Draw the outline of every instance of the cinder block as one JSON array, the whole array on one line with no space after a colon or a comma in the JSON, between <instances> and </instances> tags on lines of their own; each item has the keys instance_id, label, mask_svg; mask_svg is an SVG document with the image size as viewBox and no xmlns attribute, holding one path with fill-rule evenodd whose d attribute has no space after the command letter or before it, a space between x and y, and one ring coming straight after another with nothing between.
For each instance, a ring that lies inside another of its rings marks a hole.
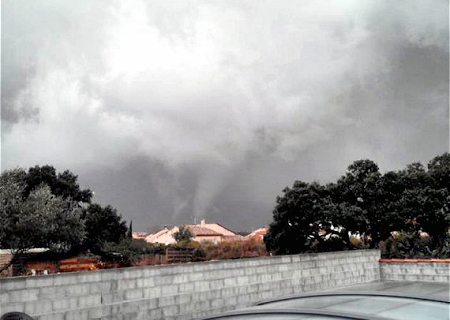
<instances>
[{"instance_id":1,"label":"cinder block","mask_svg":"<svg viewBox=\"0 0 450 320\"><path fill-rule=\"evenodd\" d=\"M89 310L87 309L80 309L78 310L72 310L65 312L65 320L73 320L90 319L89 314Z\"/></svg>"},{"instance_id":2,"label":"cinder block","mask_svg":"<svg viewBox=\"0 0 450 320\"><path fill-rule=\"evenodd\" d=\"M148 312L149 318L147 319L161 319L163 317L162 312L162 310L158 308L159 309L150 310L149 314Z\"/></svg>"},{"instance_id":3,"label":"cinder block","mask_svg":"<svg viewBox=\"0 0 450 320\"><path fill-rule=\"evenodd\" d=\"M140 278L143 276L143 269L141 268L126 268L124 269L120 269L121 273L120 276L125 279Z\"/></svg>"},{"instance_id":4,"label":"cinder block","mask_svg":"<svg viewBox=\"0 0 450 320\"><path fill-rule=\"evenodd\" d=\"M169 285L173 283L173 275L164 275L166 276L156 277L155 276L154 281L155 285Z\"/></svg>"},{"instance_id":5,"label":"cinder block","mask_svg":"<svg viewBox=\"0 0 450 320\"><path fill-rule=\"evenodd\" d=\"M14 303L10 304L1 306L2 308L2 315L3 313L14 312L25 312L25 304L23 303Z\"/></svg>"},{"instance_id":6,"label":"cinder block","mask_svg":"<svg viewBox=\"0 0 450 320\"><path fill-rule=\"evenodd\" d=\"M175 302L177 305L189 303L192 301L192 295L190 294L180 294L175 296Z\"/></svg>"},{"instance_id":7,"label":"cinder block","mask_svg":"<svg viewBox=\"0 0 450 320\"><path fill-rule=\"evenodd\" d=\"M158 306L161 307L170 306L175 304L175 297L173 296L167 296L165 297L160 297L158 301Z\"/></svg>"},{"instance_id":8,"label":"cinder block","mask_svg":"<svg viewBox=\"0 0 450 320\"><path fill-rule=\"evenodd\" d=\"M432 282L443 283L449 283L449 277L443 276L433 276L432 280L434 281Z\"/></svg>"},{"instance_id":9,"label":"cinder block","mask_svg":"<svg viewBox=\"0 0 450 320\"><path fill-rule=\"evenodd\" d=\"M191 315L195 310L195 306L193 304L189 303L182 303L184 304L179 304L179 314L182 315L186 315L191 316Z\"/></svg>"},{"instance_id":10,"label":"cinder block","mask_svg":"<svg viewBox=\"0 0 450 320\"><path fill-rule=\"evenodd\" d=\"M143 289L133 289L129 290L126 290L125 293L124 298L125 296L125 300L133 300L142 299L143 297Z\"/></svg>"},{"instance_id":11,"label":"cinder block","mask_svg":"<svg viewBox=\"0 0 450 320\"><path fill-rule=\"evenodd\" d=\"M50 313L52 312L52 301L50 300L39 300L35 301L31 301L26 303L25 306L25 313L30 314L36 315L40 315Z\"/></svg>"},{"instance_id":12,"label":"cinder block","mask_svg":"<svg viewBox=\"0 0 450 320\"><path fill-rule=\"evenodd\" d=\"M89 293L92 294L100 293L102 294L106 294L110 292L111 292L111 282L101 282L99 283L93 283L89 284Z\"/></svg>"},{"instance_id":13,"label":"cinder block","mask_svg":"<svg viewBox=\"0 0 450 320\"><path fill-rule=\"evenodd\" d=\"M100 319L104 316L103 313L103 307L99 306L97 307L96 307L88 309L88 318L86 319ZM107 310L106 308L105 310Z\"/></svg>"},{"instance_id":14,"label":"cinder block","mask_svg":"<svg viewBox=\"0 0 450 320\"><path fill-rule=\"evenodd\" d=\"M77 309L78 305L78 303L77 298L60 298L62 299L53 300L52 305L52 310L58 312L64 310L68 310Z\"/></svg>"},{"instance_id":15,"label":"cinder block","mask_svg":"<svg viewBox=\"0 0 450 320\"><path fill-rule=\"evenodd\" d=\"M161 295L162 288L160 287L154 287L150 288L144 288L143 291L143 297L147 299L156 298L160 297Z\"/></svg>"},{"instance_id":16,"label":"cinder block","mask_svg":"<svg viewBox=\"0 0 450 320\"><path fill-rule=\"evenodd\" d=\"M445 275L449 276L450 274L450 270L447 268L436 268L435 271L436 275Z\"/></svg>"},{"instance_id":17,"label":"cinder block","mask_svg":"<svg viewBox=\"0 0 450 320\"><path fill-rule=\"evenodd\" d=\"M121 279L117 280L117 290L124 290L133 289L137 287L137 280L135 279Z\"/></svg>"},{"instance_id":18,"label":"cinder block","mask_svg":"<svg viewBox=\"0 0 450 320\"><path fill-rule=\"evenodd\" d=\"M237 284L237 282L235 278L225 278L224 281L224 285L225 287L236 286Z\"/></svg>"},{"instance_id":19,"label":"cinder block","mask_svg":"<svg viewBox=\"0 0 450 320\"><path fill-rule=\"evenodd\" d=\"M210 290L210 287L208 282L204 281L200 282L195 282L194 285L194 290L197 291L206 291Z\"/></svg>"},{"instance_id":20,"label":"cinder block","mask_svg":"<svg viewBox=\"0 0 450 320\"><path fill-rule=\"evenodd\" d=\"M156 273L157 275L157 267L159 266L145 266L147 267L143 267L142 272L142 277L147 278L147 277L151 277L155 276Z\"/></svg>"},{"instance_id":21,"label":"cinder block","mask_svg":"<svg viewBox=\"0 0 450 320\"><path fill-rule=\"evenodd\" d=\"M123 314L129 314L139 310L139 302L137 301L126 301L123 303L119 304L119 309L118 313Z\"/></svg>"},{"instance_id":22,"label":"cinder block","mask_svg":"<svg viewBox=\"0 0 450 320\"><path fill-rule=\"evenodd\" d=\"M171 285L163 286L161 292L162 296L171 295L175 295L179 293L179 285L175 284L176 285Z\"/></svg>"},{"instance_id":23,"label":"cinder block","mask_svg":"<svg viewBox=\"0 0 450 320\"><path fill-rule=\"evenodd\" d=\"M114 280L118 278L117 271L116 269L113 269L109 270L102 270L99 272L101 279L101 281L107 281Z\"/></svg>"},{"instance_id":24,"label":"cinder block","mask_svg":"<svg viewBox=\"0 0 450 320\"><path fill-rule=\"evenodd\" d=\"M162 310L162 314L164 318L166 318L172 316L176 316L179 312L179 307L175 305L168 305L170 306L166 306L161 309Z\"/></svg>"},{"instance_id":25,"label":"cinder block","mask_svg":"<svg viewBox=\"0 0 450 320\"><path fill-rule=\"evenodd\" d=\"M90 286L94 286L96 284L82 283L80 284L76 284L68 286L65 288L67 296L70 297L81 296L88 295L90 291Z\"/></svg>"},{"instance_id":26,"label":"cinder block","mask_svg":"<svg viewBox=\"0 0 450 320\"><path fill-rule=\"evenodd\" d=\"M34 288L32 289L28 289L12 291L10 294L10 300L12 303L19 302L24 302L38 300L39 293L39 289L38 288Z\"/></svg>"},{"instance_id":27,"label":"cinder block","mask_svg":"<svg viewBox=\"0 0 450 320\"><path fill-rule=\"evenodd\" d=\"M24 277L20 277L20 278L0 279L0 292L8 292L14 290L18 290L26 288L26 278Z\"/></svg>"},{"instance_id":28,"label":"cinder block","mask_svg":"<svg viewBox=\"0 0 450 320\"><path fill-rule=\"evenodd\" d=\"M52 286L50 287L44 287L39 289L39 299L55 299L63 297L66 295L66 287L62 286Z\"/></svg>"},{"instance_id":29,"label":"cinder block","mask_svg":"<svg viewBox=\"0 0 450 320\"><path fill-rule=\"evenodd\" d=\"M224 306L225 304L225 300L223 299L215 299L211 301L211 307L214 308L219 308Z\"/></svg>"},{"instance_id":30,"label":"cinder block","mask_svg":"<svg viewBox=\"0 0 450 320\"><path fill-rule=\"evenodd\" d=\"M125 320L136 320L138 315L138 312L132 311L125 313L122 314L122 319Z\"/></svg>"},{"instance_id":31,"label":"cinder block","mask_svg":"<svg viewBox=\"0 0 450 320\"><path fill-rule=\"evenodd\" d=\"M195 302L194 307L195 310L198 311L204 311L210 309L211 305L210 301L209 300L205 300L203 301L199 301Z\"/></svg>"},{"instance_id":32,"label":"cinder block","mask_svg":"<svg viewBox=\"0 0 450 320\"><path fill-rule=\"evenodd\" d=\"M158 302L159 302L157 298L153 298L155 299L149 299L141 300L139 303L138 309L141 310L150 310L154 309L158 307Z\"/></svg>"},{"instance_id":33,"label":"cinder block","mask_svg":"<svg viewBox=\"0 0 450 320\"><path fill-rule=\"evenodd\" d=\"M54 283L55 276L51 275L47 276L43 276L27 277L25 281L26 283L26 288L39 288L47 286L52 286Z\"/></svg>"},{"instance_id":34,"label":"cinder block","mask_svg":"<svg viewBox=\"0 0 450 320\"><path fill-rule=\"evenodd\" d=\"M78 297L78 304L80 308L84 308L98 306L101 304L101 295L99 294L94 294L90 295L82 296Z\"/></svg>"},{"instance_id":35,"label":"cinder block","mask_svg":"<svg viewBox=\"0 0 450 320\"><path fill-rule=\"evenodd\" d=\"M137 280L136 284L137 288L147 288L155 286L154 279L150 277L148 277L146 278L137 279Z\"/></svg>"},{"instance_id":36,"label":"cinder block","mask_svg":"<svg viewBox=\"0 0 450 320\"><path fill-rule=\"evenodd\" d=\"M186 292L190 292L194 291L194 283L190 282L186 283L183 283L179 284L179 292L181 293Z\"/></svg>"},{"instance_id":37,"label":"cinder block","mask_svg":"<svg viewBox=\"0 0 450 320\"><path fill-rule=\"evenodd\" d=\"M39 316L36 320L64 320L65 318L65 314L63 313L50 313L52 314L47 314ZM83 318L78 318L81 319Z\"/></svg>"},{"instance_id":38,"label":"cinder block","mask_svg":"<svg viewBox=\"0 0 450 320\"><path fill-rule=\"evenodd\" d=\"M240 276L236 278L237 285L245 285L249 284L249 280L248 277L244 276Z\"/></svg>"},{"instance_id":39,"label":"cinder block","mask_svg":"<svg viewBox=\"0 0 450 320\"><path fill-rule=\"evenodd\" d=\"M77 274L61 274L59 275L55 275L54 278L54 285L73 285L79 283L79 279L77 276Z\"/></svg>"},{"instance_id":40,"label":"cinder block","mask_svg":"<svg viewBox=\"0 0 450 320\"><path fill-rule=\"evenodd\" d=\"M78 275L78 283L85 283L94 282L96 283L101 281L102 280L102 276L100 271L90 271L88 272L83 272Z\"/></svg>"},{"instance_id":41,"label":"cinder block","mask_svg":"<svg viewBox=\"0 0 450 320\"><path fill-rule=\"evenodd\" d=\"M5 305L9 303L10 299L9 300L10 295L8 293L4 292L2 293L0 293L0 305Z\"/></svg>"},{"instance_id":42,"label":"cinder block","mask_svg":"<svg viewBox=\"0 0 450 320\"><path fill-rule=\"evenodd\" d=\"M202 280L203 278L202 274L200 273L189 273L188 276L189 282L193 282Z\"/></svg>"}]
</instances>

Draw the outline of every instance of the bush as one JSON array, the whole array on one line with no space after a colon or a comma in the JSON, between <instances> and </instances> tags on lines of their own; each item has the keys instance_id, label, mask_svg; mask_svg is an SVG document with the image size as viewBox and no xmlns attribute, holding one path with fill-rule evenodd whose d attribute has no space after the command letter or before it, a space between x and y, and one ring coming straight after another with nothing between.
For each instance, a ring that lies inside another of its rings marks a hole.
<instances>
[{"instance_id":1,"label":"bush","mask_svg":"<svg viewBox=\"0 0 450 320\"><path fill-rule=\"evenodd\" d=\"M233 241L221 242L216 244L212 243L200 243L200 249L202 249L205 254L205 260L215 260L234 259L249 258L253 257L266 256L267 252L264 244L254 239L243 241Z\"/></svg>"},{"instance_id":2,"label":"bush","mask_svg":"<svg viewBox=\"0 0 450 320\"><path fill-rule=\"evenodd\" d=\"M122 242L116 243L113 242L104 244L102 248L102 259L106 260L111 261L119 262L125 265L130 265L137 262L141 259L144 254L165 254L165 246L161 245L152 245L141 239L134 239L126 238L121 241Z\"/></svg>"},{"instance_id":3,"label":"bush","mask_svg":"<svg viewBox=\"0 0 450 320\"><path fill-rule=\"evenodd\" d=\"M385 258L450 258L450 235L448 234L443 240L441 245L437 246L435 245L436 241L433 241L433 238L428 236L422 236L418 233L396 233L387 239L382 247L382 257Z\"/></svg>"}]
</instances>

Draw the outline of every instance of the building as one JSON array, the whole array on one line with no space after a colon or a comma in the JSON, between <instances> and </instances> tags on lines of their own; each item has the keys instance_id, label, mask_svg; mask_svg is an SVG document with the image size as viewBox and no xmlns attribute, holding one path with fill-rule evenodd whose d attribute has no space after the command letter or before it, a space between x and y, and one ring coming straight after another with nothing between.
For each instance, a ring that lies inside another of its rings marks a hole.
<instances>
[{"instance_id":1,"label":"building","mask_svg":"<svg viewBox=\"0 0 450 320\"><path fill-rule=\"evenodd\" d=\"M184 226L191 232L193 236L192 240L199 242L209 241L207 242L217 243L226 240L228 241L233 240L241 240L242 237L238 235L232 231L219 224L215 223L206 223L206 219L202 219L200 224L189 224ZM176 227L170 228L166 227L154 234L149 235L145 237L145 241L152 243L158 243L167 245L172 244L176 242L173 236L175 233L179 231L179 226L174 226Z\"/></svg>"},{"instance_id":2,"label":"building","mask_svg":"<svg viewBox=\"0 0 450 320\"><path fill-rule=\"evenodd\" d=\"M260 229L255 230L251 233L246 236L245 237L246 240L254 239L262 242L264 237L266 234L268 230L267 226L262 228L258 228Z\"/></svg>"},{"instance_id":3,"label":"building","mask_svg":"<svg viewBox=\"0 0 450 320\"><path fill-rule=\"evenodd\" d=\"M132 238L135 239L142 239L144 240L149 234L145 232L132 232Z\"/></svg>"}]
</instances>

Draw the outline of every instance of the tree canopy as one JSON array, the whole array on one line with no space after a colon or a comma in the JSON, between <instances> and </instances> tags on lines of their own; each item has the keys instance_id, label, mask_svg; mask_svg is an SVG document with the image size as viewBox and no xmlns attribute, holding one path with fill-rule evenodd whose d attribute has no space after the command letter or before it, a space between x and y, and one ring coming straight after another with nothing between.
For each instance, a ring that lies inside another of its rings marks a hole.
<instances>
[{"instance_id":1,"label":"tree canopy","mask_svg":"<svg viewBox=\"0 0 450 320\"><path fill-rule=\"evenodd\" d=\"M5 170L0 176L0 248L10 249L13 255L11 263L18 259L22 254L33 248L47 248L58 251L67 251L75 247L93 249L99 249L106 243L118 243L125 237L127 230L126 223L114 208L110 206L103 207L95 203L91 203L93 194L90 189L81 189L77 181L78 177L68 170L58 174L53 166L33 166L27 171L23 169Z\"/></svg>"},{"instance_id":2,"label":"tree canopy","mask_svg":"<svg viewBox=\"0 0 450 320\"><path fill-rule=\"evenodd\" d=\"M185 241L186 242L190 241L191 238L193 238L193 235L189 229L185 226L180 226L178 231L176 231L173 235L173 237L176 241L178 243Z\"/></svg>"},{"instance_id":3,"label":"tree canopy","mask_svg":"<svg viewBox=\"0 0 450 320\"><path fill-rule=\"evenodd\" d=\"M0 222L0 247L10 249L13 255L12 261L5 266L0 266L0 270L6 268L16 259L31 248L43 247L58 250L67 250L83 241L85 233L84 228L84 222L81 218L82 212L77 203L69 199L64 199L60 196L55 196L47 185L41 184L29 192L28 196L24 196L26 187L25 172L20 169L3 172L0 176Z\"/></svg>"},{"instance_id":4,"label":"tree canopy","mask_svg":"<svg viewBox=\"0 0 450 320\"><path fill-rule=\"evenodd\" d=\"M65 199L70 198L74 201L88 203L90 203L93 195L92 191L88 189L81 190L77 181L78 177L68 170L57 174L55 167L48 165L36 166L29 168L28 172L26 172L24 178L26 183L25 196L26 196L39 185L44 184L49 187L54 195L63 197Z\"/></svg>"},{"instance_id":5,"label":"tree canopy","mask_svg":"<svg viewBox=\"0 0 450 320\"><path fill-rule=\"evenodd\" d=\"M126 237L127 229L126 222L122 221L122 217L117 212L117 210L110 206L103 207L98 204L90 204L85 212L86 238L88 245L101 245L108 242L112 242L117 243Z\"/></svg>"},{"instance_id":6,"label":"tree canopy","mask_svg":"<svg viewBox=\"0 0 450 320\"><path fill-rule=\"evenodd\" d=\"M283 189L283 195L277 198L273 214L273 221L265 238L266 248L277 254L346 249L354 248L349 235L359 238L367 247L375 247L392 236L393 231L419 236L424 232L429 235L429 252L441 252L450 227L450 155L446 153L432 159L427 166L428 170L420 163L408 164L404 170L392 171L381 174L377 164L370 160L359 160L352 163L345 174L335 182L323 186L316 182L312 183L296 181L292 188Z\"/></svg>"}]
</instances>

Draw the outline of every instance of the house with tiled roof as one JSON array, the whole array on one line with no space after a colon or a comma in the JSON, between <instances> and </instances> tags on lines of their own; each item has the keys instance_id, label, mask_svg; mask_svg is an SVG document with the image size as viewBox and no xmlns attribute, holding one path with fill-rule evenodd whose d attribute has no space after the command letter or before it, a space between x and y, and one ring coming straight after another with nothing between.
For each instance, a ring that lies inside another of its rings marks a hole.
<instances>
[{"instance_id":1,"label":"house with tiled roof","mask_svg":"<svg viewBox=\"0 0 450 320\"><path fill-rule=\"evenodd\" d=\"M263 227L255 230L246 236L245 237L246 240L253 239L255 239L259 241L263 241L263 239L266 234L268 230L268 228L267 227Z\"/></svg>"},{"instance_id":2,"label":"house with tiled roof","mask_svg":"<svg viewBox=\"0 0 450 320\"><path fill-rule=\"evenodd\" d=\"M211 242L216 243L226 240L236 240L235 237L240 237L230 230L216 223L207 223L204 219L198 224L189 224L184 226L190 231L193 236L192 240L199 242L207 241ZM152 234L146 237L145 240L150 243L172 244L176 242L173 236L175 233L179 231L179 226L174 226L176 227L170 228L166 227L154 234Z\"/></svg>"},{"instance_id":3,"label":"house with tiled roof","mask_svg":"<svg viewBox=\"0 0 450 320\"><path fill-rule=\"evenodd\" d=\"M217 223L206 223L206 219L202 219L199 226L207 228L219 233L224 236L236 236L236 233L221 225Z\"/></svg>"},{"instance_id":4,"label":"house with tiled roof","mask_svg":"<svg viewBox=\"0 0 450 320\"><path fill-rule=\"evenodd\" d=\"M169 229L166 225L163 229L154 234L151 234L144 238L145 241L151 243L155 243L166 244L166 245L175 243L176 242L174 238L173 239L173 234L178 231L178 227L176 227Z\"/></svg>"},{"instance_id":5,"label":"house with tiled roof","mask_svg":"<svg viewBox=\"0 0 450 320\"><path fill-rule=\"evenodd\" d=\"M222 241L223 234L220 233L213 230L200 225L188 225L187 224L186 229L187 227L193 236L192 240L197 242L208 241L215 243Z\"/></svg>"},{"instance_id":6,"label":"house with tiled roof","mask_svg":"<svg viewBox=\"0 0 450 320\"><path fill-rule=\"evenodd\" d=\"M135 239L145 239L149 234L145 232L132 232L132 238Z\"/></svg>"}]
</instances>

